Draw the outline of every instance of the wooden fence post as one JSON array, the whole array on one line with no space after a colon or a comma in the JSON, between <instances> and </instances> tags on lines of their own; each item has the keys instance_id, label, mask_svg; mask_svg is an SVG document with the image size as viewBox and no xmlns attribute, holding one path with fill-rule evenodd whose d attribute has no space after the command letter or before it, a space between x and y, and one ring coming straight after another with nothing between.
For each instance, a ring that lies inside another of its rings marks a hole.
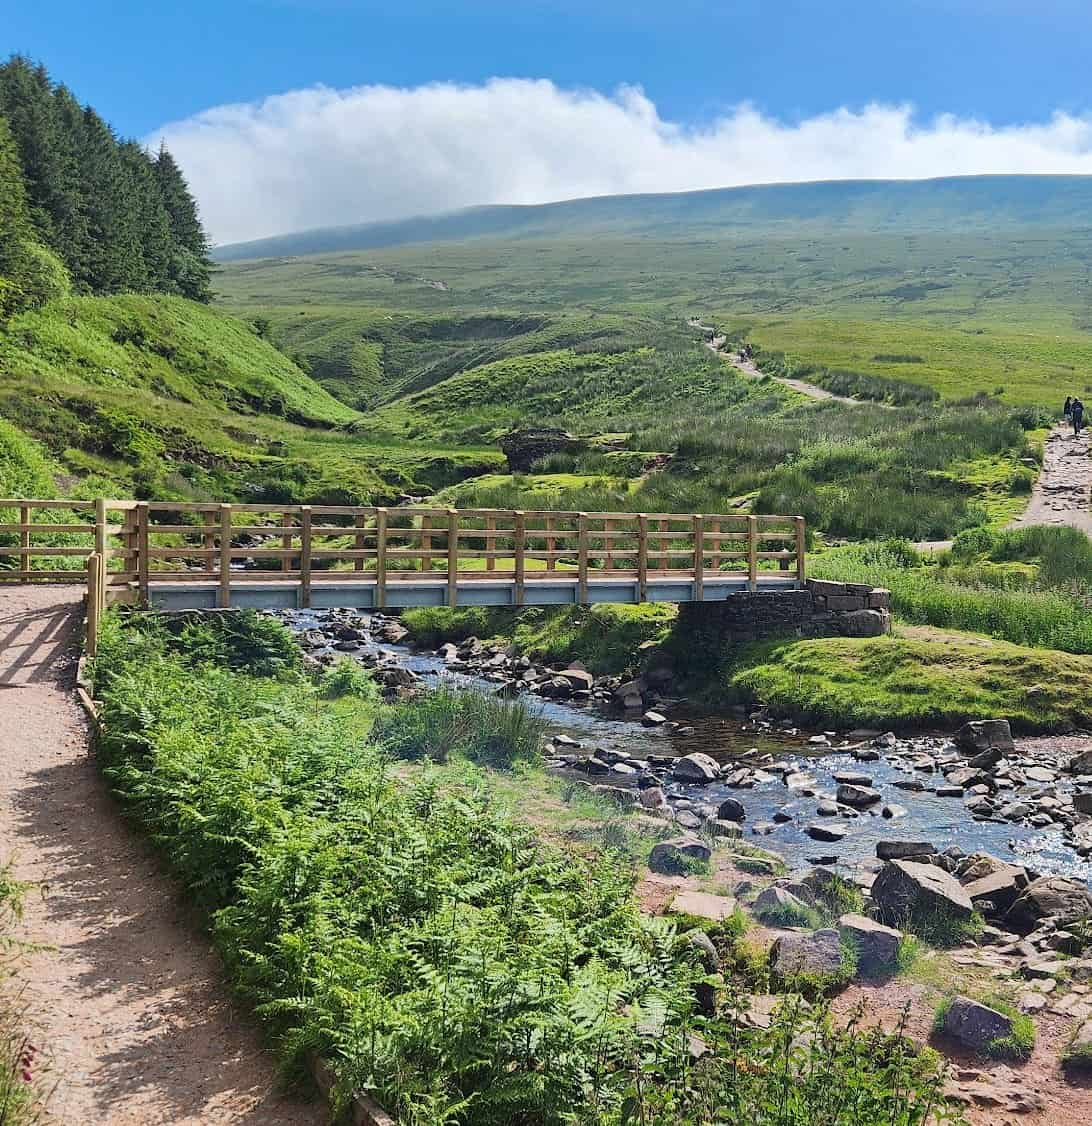
<instances>
[{"instance_id":1,"label":"wooden fence post","mask_svg":"<svg viewBox=\"0 0 1092 1126\"><path fill-rule=\"evenodd\" d=\"M694 542L694 601L704 601L704 517L700 514L695 514L692 519L692 523Z\"/></svg>"},{"instance_id":2,"label":"wooden fence post","mask_svg":"<svg viewBox=\"0 0 1092 1126\"><path fill-rule=\"evenodd\" d=\"M803 586L806 580L806 541L805 518L801 516L794 517L795 529L797 577L797 583Z\"/></svg>"},{"instance_id":3,"label":"wooden fence post","mask_svg":"<svg viewBox=\"0 0 1092 1126\"><path fill-rule=\"evenodd\" d=\"M88 657L95 657L97 653L97 644L101 609L100 596L100 579L101 557L96 553L91 553L87 559L87 626L86 649Z\"/></svg>"},{"instance_id":4,"label":"wooden fence post","mask_svg":"<svg viewBox=\"0 0 1092 1126\"><path fill-rule=\"evenodd\" d=\"M365 550L366 542L364 534L359 530L354 539L354 550L361 551ZM366 525L366 517L364 513L357 513L354 518L354 526L358 529L364 529ZM365 558L361 557L354 560L354 571L361 572L365 570L366 563Z\"/></svg>"},{"instance_id":5,"label":"wooden fence post","mask_svg":"<svg viewBox=\"0 0 1092 1126\"><path fill-rule=\"evenodd\" d=\"M214 530L217 518L214 511L209 510L204 513L204 523L207 529L203 535L203 549L207 552L214 552L216 548L216 538ZM213 554L207 554L204 559L204 571L214 573L217 569L217 560Z\"/></svg>"},{"instance_id":6,"label":"wooden fence post","mask_svg":"<svg viewBox=\"0 0 1092 1126\"><path fill-rule=\"evenodd\" d=\"M492 556L495 551L496 541L496 521L495 517L491 516L486 519L486 535L485 540L488 557L486 560L486 571L495 571L496 559Z\"/></svg>"},{"instance_id":7,"label":"wooden fence post","mask_svg":"<svg viewBox=\"0 0 1092 1126\"><path fill-rule=\"evenodd\" d=\"M513 512L514 524L514 596L515 606L523 606L525 597L525 543L526 537L525 514L521 509Z\"/></svg>"},{"instance_id":8,"label":"wooden fence post","mask_svg":"<svg viewBox=\"0 0 1092 1126\"><path fill-rule=\"evenodd\" d=\"M149 601L149 573L150 569L149 550L149 506L147 502L139 502L136 509L137 532L136 537L136 566L138 585L138 597L141 605L147 609Z\"/></svg>"},{"instance_id":9,"label":"wooden fence post","mask_svg":"<svg viewBox=\"0 0 1092 1126\"><path fill-rule=\"evenodd\" d=\"M757 548L758 536L757 529L758 521L756 515L748 515L748 538L747 542L748 560L748 590L752 592L757 591Z\"/></svg>"},{"instance_id":10,"label":"wooden fence post","mask_svg":"<svg viewBox=\"0 0 1092 1126\"><path fill-rule=\"evenodd\" d=\"M388 509L380 506L376 511L376 524L377 546L375 607L381 609L385 608L387 603L386 594L387 570L386 560L387 550L387 527Z\"/></svg>"},{"instance_id":11,"label":"wooden fence post","mask_svg":"<svg viewBox=\"0 0 1092 1126\"><path fill-rule=\"evenodd\" d=\"M20 545L21 551L18 569L25 572L32 570L30 550L31 538L29 527L31 520L31 506L22 504L19 509L20 524L24 526L20 530Z\"/></svg>"},{"instance_id":12,"label":"wooden fence post","mask_svg":"<svg viewBox=\"0 0 1092 1126\"><path fill-rule=\"evenodd\" d=\"M422 557L419 562L421 571L432 573L432 537L431 532L432 524L430 516L426 514L421 517L421 545Z\"/></svg>"},{"instance_id":13,"label":"wooden fence post","mask_svg":"<svg viewBox=\"0 0 1092 1126\"><path fill-rule=\"evenodd\" d=\"M639 601L643 603L647 600L648 545L648 537L649 521L646 513L639 513L638 518L638 551L637 562Z\"/></svg>"},{"instance_id":14,"label":"wooden fence post","mask_svg":"<svg viewBox=\"0 0 1092 1126\"><path fill-rule=\"evenodd\" d=\"M232 529L232 506L228 504L220 504L219 560L219 572L220 580L218 594L218 606L225 608L230 606L230 572Z\"/></svg>"},{"instance_id":15,"label":"wooden fence post","mask_svg":"<svg viewBox=\"0 0 1092 1126\"><path fill-rule=\"evenodd\" d=\"M577 600L579 604L586 605L588 601L588 516L586 512L580 512L578 516L578 585Z\"/></svg>"},{"instance_id":16,"label":"wooden fence post","mask_svg":"<svg viewBox=\"0 0 1092 1126\"><path fill-rule=\"evenodd\" d=\"M301 506L300 514L301 520L300 591L300 607L306 609L311 607L311 564L312 542L311 526L312 522L312 511L310 506Z\"/></svg>"},{"instance_id":17,"label":"wooden fence post","mask_svg":"<svg viewBox=\"0 0 1092 1126\"><path fill-rule=\"evenodd\" d=\"M447 533L448 575L447 604L454 607L457 603L458 549L458 513L456 509L450 507L447 511Z\"/></svg>"}]
</instances>

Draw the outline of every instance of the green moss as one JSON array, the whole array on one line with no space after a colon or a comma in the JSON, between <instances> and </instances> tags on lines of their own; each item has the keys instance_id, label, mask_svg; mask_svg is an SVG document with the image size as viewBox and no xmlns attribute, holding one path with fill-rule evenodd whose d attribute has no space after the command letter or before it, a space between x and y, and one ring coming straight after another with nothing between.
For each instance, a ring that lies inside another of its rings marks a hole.
<instances>
[{"instance_id":1,"label":"green moss","mask_svg":"<svg viewBox=\"0 0 1092 1126\"><path fill-rule=\"evenodd\" d=\"M951 727L967 720L1003 715L1024 731L1066 731L1092 722L1092 658L969 638L964 641L949 637L932 641L893 637L869 639L822 639L749 645L734 653L723 683L730 697L766 703L775 714L790 715L807 722L838 727ZM1039 685L1041 693L1028 695L1028 686Z\"/></svg>"}]
</instances>

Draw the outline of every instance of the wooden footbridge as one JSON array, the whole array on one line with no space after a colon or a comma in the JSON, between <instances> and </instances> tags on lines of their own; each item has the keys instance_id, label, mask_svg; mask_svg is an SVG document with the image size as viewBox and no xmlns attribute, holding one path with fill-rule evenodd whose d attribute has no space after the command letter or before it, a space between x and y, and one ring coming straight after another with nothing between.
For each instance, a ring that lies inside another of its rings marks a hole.
<instances>
[{"instance_id":1,"label":"wooden footbridge","mask_svg":"<svg viewBox=\"0 0 1092 1126\"><path fill-rule=\"evenodd\" d=\"M193 503L116 500L78 500L0 499L0 582L87 581L90 625L109 602L124 602L166 609L229 607L278 608L335 607L375 608L441 605L528 605L716 601L740 591L796 589L805 581L805 525L802 516L689 514Z\"/></svg>"}]
</instances>

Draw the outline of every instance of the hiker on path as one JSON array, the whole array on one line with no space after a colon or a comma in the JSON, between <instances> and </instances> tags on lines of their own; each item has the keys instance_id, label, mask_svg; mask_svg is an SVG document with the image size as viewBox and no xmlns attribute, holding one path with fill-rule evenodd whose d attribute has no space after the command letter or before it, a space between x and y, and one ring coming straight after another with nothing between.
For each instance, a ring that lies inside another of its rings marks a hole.
<instances>
[{"instance_id":1,"label":"hiker on path","mask_svg":"<svg viewBox=\"0 0 1092 1126\"><path fill-rule=\"evenodd\" d=\"M1071 418L1075 437L1079 437L1083 426L1083 416L1084 406L1082 401L1078 398L1074 398L1071 404Z\"/></svg>"},{"instance_id":2,"label":"hiker on path","mask_svg":"<svg viewBox=\"0 0 1092 1126\"><path fill-rule=\"evenodd\" d=\"M1067 395L1063 409L1063 416L1068 422L1071 418L1072 402L1071 397Z\"/></svg>"}]
</instances>

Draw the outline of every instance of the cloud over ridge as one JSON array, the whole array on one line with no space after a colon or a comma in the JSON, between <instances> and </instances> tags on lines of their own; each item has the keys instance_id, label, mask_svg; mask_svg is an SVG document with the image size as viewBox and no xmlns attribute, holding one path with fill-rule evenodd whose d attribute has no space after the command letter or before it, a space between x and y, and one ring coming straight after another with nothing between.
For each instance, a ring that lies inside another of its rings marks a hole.
<instances>
[{"instance_id":1,"label":"cloud over ridge","mask_svg":"<svg viewBox=\"0 0 1092 1126\"><path fill-rule=\"evenodd\" d=\"M589 89L561 89L548 80L499 78L474 86L439 83L410 88L363 86L342 90L320 87L288 92L253 103L220 106L163 127L146 140L151 146L163 139L178 158L198 198L207 229L218 244L311 228L402 218L491 203L529 204L616 193L678 191L761 183L858 178L907 178L994 173L1092 173L1092 117L1057 113L1047 122L999 126L946 114L919 124L910 105L870 104L859 110L841 108L788 125L743 104L701 127L666 121L639 87L622 87L611 96Z\"/></svg>"}]
</instances>

